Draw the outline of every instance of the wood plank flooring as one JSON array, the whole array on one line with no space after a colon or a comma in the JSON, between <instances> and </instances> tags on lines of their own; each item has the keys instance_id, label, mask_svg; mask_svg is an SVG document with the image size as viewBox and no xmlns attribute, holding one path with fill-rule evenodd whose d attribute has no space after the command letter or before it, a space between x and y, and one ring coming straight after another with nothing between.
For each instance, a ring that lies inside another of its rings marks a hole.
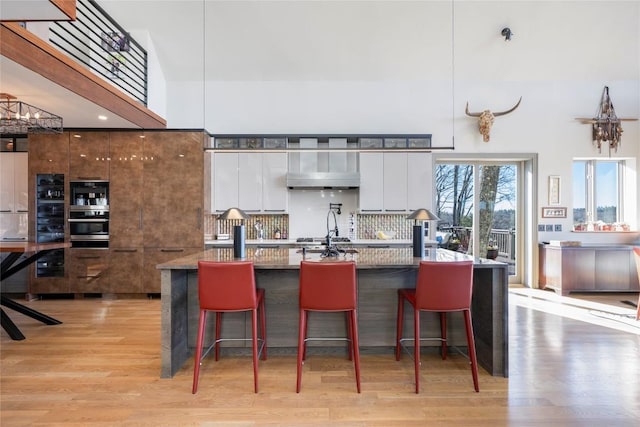
<instances>
[{"instance_id":1,"label":"wood plank flooring","mask_svg":"<svg viewBox=\"0 0 640 427\"><path fill-rule=\"evenodd\" d=\"M4 426L294 426L552 426L640 426L640 335L541 311L517 295L510 298L510 378L493 377L480 369L480 393L474 393L468 362L456 353L443 362L434 351L427 351L422 360L421 394L414 393L412 360L406 356L398 363L391 354L362 356L362 394L357 394L352 365L344 356L310 355L304 369L301 394L295 394L296 357L270 354L268 360L260 363L260 393L254 394L250 357L224 355L218 363L210 359L203 364L198 394L191 395L192 361L172 379L160 379L160 300L107 300L103 299L31 301L25 304L65 322L51 327L5 309L27 337L25 341L12 341L3 330L0 334L0 424Z\"/></svg>"}]
</instances>

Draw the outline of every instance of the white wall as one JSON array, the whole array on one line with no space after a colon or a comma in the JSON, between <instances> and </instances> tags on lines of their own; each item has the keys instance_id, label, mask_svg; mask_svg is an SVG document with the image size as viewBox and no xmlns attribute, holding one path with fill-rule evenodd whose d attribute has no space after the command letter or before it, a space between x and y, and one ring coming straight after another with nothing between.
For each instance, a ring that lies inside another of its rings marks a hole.
<instances>
[{"instance_id":1,"label":"white wall","mask_svg":"<svg viewBox=\"0 0 640 427\"><path fill-rule=\"evenodd\" d=\"M296 212L289 215L289 237L323 237L327 235L327 217L329 210L329 203L342 203L341 214L336 216L340 236L348 236L349 213L357 211L357 190L289 190L289 212ZM329 220L329 227L334 228L333 216Z\"/></svg>"},{"instance_id":2,"label":"white wall","mask_svg":"<svg viewBox=\"0 0 640 427\"><path fill-rule=\"evenodd\" d=\"M574 157L607 158L610 154L606 149L599 153L592 144L590 126L576 122L575 117L592 117L596 112L604 85L608 85L618 116L640 118L640 1L433 1L331 2L207 1L205 34L206 40L204 78L196 81L167 81L168 123L171 128L203 127L214 133L240 132L307 133L409 132L432 133L434 146L450 146L455 136L455 151L462 153L539 152L538 205L546 206L548 175L562 176L562 206L572 207L571 164ZM508 109L522 96L522 104L514 113L496 119L488 144L483 142L474 119L463 113L467 101L471 111ZM612 157L635 159L640 153L640 122L625 122L622 146ZM571 218L561 221L564 233L542 233L540 240L570 238ZM499 33L508 25L515 35L508 43ZM638 197L637 189L630 197Z\"/></svg>"}]
</instances>

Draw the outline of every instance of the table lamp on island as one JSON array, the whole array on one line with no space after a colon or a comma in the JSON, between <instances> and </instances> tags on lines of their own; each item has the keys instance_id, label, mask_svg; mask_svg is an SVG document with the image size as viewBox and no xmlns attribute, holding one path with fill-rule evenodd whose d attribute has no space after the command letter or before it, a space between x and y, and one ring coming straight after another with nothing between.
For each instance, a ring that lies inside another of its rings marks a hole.
<instances>
[{"instance_id":1,"label":"table lamp on island","mask_svg":"<svg viewBox=\"0 0 640 427\"><path fill-rule=\"evenodd\" d=\"M407 217L407 219L414 220L413 233L413 256L422 258L425 254L424 227L424 221L437 221L440 219L428 209L422 208L416 210Z\"/></svg>"},{"instance_id":2,"label":"table lamp on island","mask_svg":"<svg viewBox=\"0 0 640 427\"><path fill-rule=\"evenodd\" d=\"M250 216L242 210L235 207L233 207L228 209L219 216L219 220L239 220L241 221L239 225L234 225L233 230L233 238L234 258L245 258L246 256L245 244L246 234L244 220L250 218Z\"/></svg>"}]
</instances>

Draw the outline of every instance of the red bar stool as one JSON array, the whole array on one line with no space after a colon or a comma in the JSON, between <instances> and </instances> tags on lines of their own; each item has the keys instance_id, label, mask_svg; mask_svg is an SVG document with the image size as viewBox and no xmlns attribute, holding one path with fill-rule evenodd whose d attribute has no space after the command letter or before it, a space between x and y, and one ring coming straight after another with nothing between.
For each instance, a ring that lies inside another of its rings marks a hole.
<instances>
[{"instance_id":1,"label":"red bar stool","mask_svg":"<svg viewBox=\"0 0 640 427\"><path fill-rule=\"evenodd\" d=\"M446 312L463 311L468 345L468 356L470 360L475 391L479 392L477 363L474 336L471 319L470 311L473 281L473 261L442 262L430 261L421 261L419 266L416 289L398 289L398 300L396 346L396 360L400 360L403 341L414 341L415 383L415 392L419 394L420 341L429 340L440 340L443 360L447 358ZM420 311L438 312L440 316L441 338L421 338L420 331ZM403 338L404 301L409 302L413 308L414 314L414 338Z\"/></svg>"},{"instance_id":2,"label":"red bar stool","mask_svg":"<svg viewBox=\"0 0 640 427\"><path fill-rule=\"evenodd\" d=\"M637 272L639 280L640 282L640 247L634 247L633 249L637 268ZM637 307L636 320L640 320L640 294L639 297Z\"/></svg>"},{"instance_id":3,"label":"red bar stool","mask_svg":"<svg viewBox=\"0 0 640 427\"><path fill-rule=\"evenodd\" d=\"M194 363L194 372L192 394L197 393L200 366L203 358L207 355L211 348L215 346L215 360L219 360L219 352L220 342L228 340L252 340L254 379L254 392L258 393L258 358L261 353L261 360L266 360L266 333L265 294L264 289L256 289L253 261L220 262L204 261L198 261L198 290L200 311L196 351ZM252 338L224 339L220 337L221 331L222 312L239 312L241 311L252 311ZM216 312L215 340L202 356L206 322L206 316L209 311ZM260 311L260 339L258 335L258 311ZM261 346L257 348L260 340Z\"/></svg>"},{"instance_id":4,"label":"red bar stool","mask_svg":"<svg viewBox=\"0 0 640 427\"><path fill-rule=\"evenodd\" d=\"M307 341L318 340L347 340L348 346L349 360L354 360L357 390L360 394L360 364L357 321L357 289L356 266L354 261L316 262L302 261L300 265L299 298L299 308L300 312L297 369L297 383L296 392L300 393L303 361L306 357L306 347ZM347 316L347 338L307 338L308 311L327 312L344 312Z\"/></svg>"}]
</instances>

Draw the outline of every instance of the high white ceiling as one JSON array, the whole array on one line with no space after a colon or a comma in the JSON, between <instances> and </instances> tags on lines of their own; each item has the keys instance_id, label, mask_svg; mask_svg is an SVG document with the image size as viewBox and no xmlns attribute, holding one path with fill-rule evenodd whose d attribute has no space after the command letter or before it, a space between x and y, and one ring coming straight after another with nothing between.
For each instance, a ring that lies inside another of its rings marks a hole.
<instances>
[{"instance_id":1,"label":"high white ceiling","mask_svg":"<svg viewBox=\"0 0 640 427\"><path fill-rule=\"evenodd\" d=\"M141 44L157 56L164 77L168 82L195 81L290 81L417 79L423 78L430 65L430 58L450 56L450 31L445 30L438 40L430 39L429 33L434 27L449 26L450 2L434 1L407 2L393 1L369 2L352 1L160 0L99 0L98 4ZM62 116L66 127L135 127L128 122L47 81L4 58L0 58L0 89L30 103ZM97 116L106 113L109 122L98 121ZM30 4L29 0L12 3Z\"/></svg>"}]
</instances>

